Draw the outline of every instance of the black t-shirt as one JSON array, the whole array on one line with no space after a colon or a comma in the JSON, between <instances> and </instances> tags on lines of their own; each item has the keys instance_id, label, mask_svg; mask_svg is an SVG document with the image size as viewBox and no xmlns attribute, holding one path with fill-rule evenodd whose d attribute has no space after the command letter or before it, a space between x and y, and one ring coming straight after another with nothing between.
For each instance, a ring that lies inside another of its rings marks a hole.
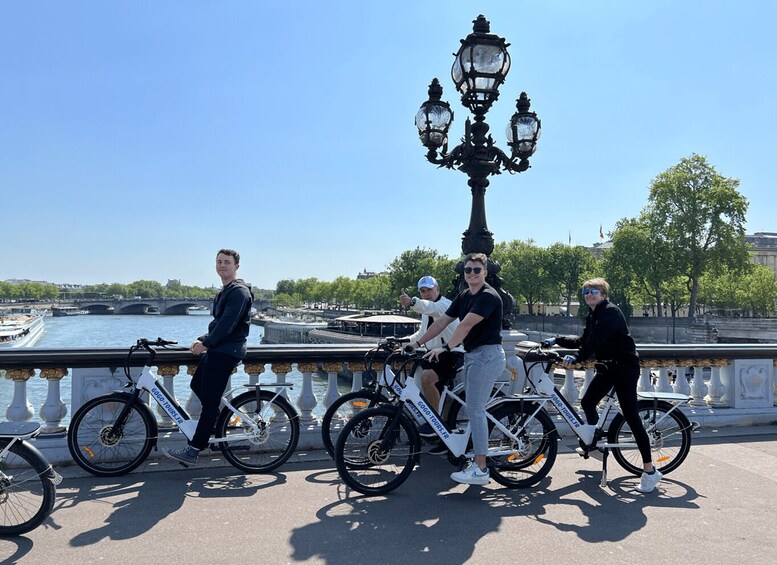
<instances>
[{"instance_id":1,"label":"black t-shirt","mask_svg":"<svg viewBox=\"0 0 777 565\"><path fill-rule=\"evenodd\" d=\"M501 299L495 289L488 284L484 284L482 288L473 296L468 289L463 291L453 300L445 315L462 320L470 311L485 318L473 327L463 341L465 350L470 351L482 345L501 344L502 316L503 308Z\"/></svg>"}]
</instances>

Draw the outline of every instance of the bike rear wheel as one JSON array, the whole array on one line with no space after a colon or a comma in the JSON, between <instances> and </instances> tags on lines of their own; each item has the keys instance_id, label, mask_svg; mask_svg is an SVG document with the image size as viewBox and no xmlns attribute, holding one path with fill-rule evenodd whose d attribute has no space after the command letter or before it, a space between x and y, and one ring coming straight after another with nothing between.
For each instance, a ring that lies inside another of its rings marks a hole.
<instances>
[{"instance_id":1,"label":"bike rear wheel","mask_svg":"<svg viewBox=\"0 0 777 565\"><path fill-rule=\"evenodd\" d=\"M85 403L74 415L68 430L68 447L72 457L81 468L97 476L117 476L125 474L137 468L148 456L154 444L156 425L148 411L133 403L124 424L117 428L116 420L132 397L124 395L108 395L95 398Z\"/></svg>"},{"instance_id":2,"label":"bike rear wheel","mask_svg":"<svg viewBox=\"0 0 777 565\"><path fill-rule=\"evenodd\" d=\"M222 409L216 424L216 437L247 436L243 439L219 442L219 447L228 461L237 468L247 473L268 473L286 462L296 448L299 438L299 418L297 412L284 398L268 390L245 392L231 401L232 406L240 413L240 418L227 408ZM249 421L254 423L258 428L257 432L249 425Z\"/></svg>"},{"instance_id":3,"label":"bike rear wheel","mask_svg":"<svg viewBox=\"0 0 777 565\"><path fill-rule=\"evenodd\" d=\"M5 456L0 461L0 536L13 536L26 533L40 525L49 514L54 504L56 488L50 477L50 465L29 449L24 443L16 441ZM0 450L5 448L10 440L0 438Z\"/></svg>"},{"instance_id":4,"label":"bike rear wheel","mask_svg":"<svg viewBox=\"0 0 777 565\"><path fill-rule=\"evenodd\" d=\"M366 410L356 415L347 422L339 436L335 449L335 461L339 475L348 486L359 493L372 496L385 494L397 488L408 478L418 460L420 449L420 440L415 425L403 414L397 414L398 406L381 406ZM395 430L391 432L391 425L396 417L400 417ZM383 450L384 437L389 440Z\"/></svg>"},{"instance_id":5,"label":"bike rear wheel","mask_svg":"<svg viewBox=\"0 0 777 565\"><path fill-rule=\"evenodd\" d=\"M517 437L517 441L507 435L489 420L489 448L515 449L518 453L486 458L491 474L495 481L510 488L523 488L535 485L547 475L555 462L558 450L557 431L550 417L545 410L536 411L536 405L516 402L502 403L489 410L493 417Z\"/></svg>"},{"instance_id":6,"label":"bike rear wheel","mask_svg":"<svg viewBox=\"0 0 777 565\"><path fill-rule=\"evenodd\" d=\"M338 437L345 424L355 415L368 408L375 407L377 403L388 401L375 390L363 389L342 395L330 405L322 419L321 424L322 441L330 457L334 459L335 445Z\"/></svg>"},{"instance_id":7,"label":"bike rear wheel","mask_svg":"<svg viewBox=\"0 0 777 565\"><path fill-rule=\"evenodd\" d=\"M688 455L691 444L691 424L685 415L678 408L672 409L674 405L664 401L656 402L649 400L638 401L638 411L640 420L648 435L654 465L662 474L666 474L679 467ZM617 462L626 470L638 476L643 472L643 463L638 447L612 447L611 451ZM613 420L608 430L608 442L612 444L635 443L631 429L622 414L618 414Z\"/></svg>"}]
</instances>

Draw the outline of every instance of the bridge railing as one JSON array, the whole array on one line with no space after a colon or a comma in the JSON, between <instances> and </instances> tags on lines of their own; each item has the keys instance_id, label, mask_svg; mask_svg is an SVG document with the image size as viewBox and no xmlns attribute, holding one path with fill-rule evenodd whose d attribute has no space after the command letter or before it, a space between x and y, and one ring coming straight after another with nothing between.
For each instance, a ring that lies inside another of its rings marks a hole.
<instances>
[{"instance_id":1,"label":"bridge railing","mask_svg":"<svg viewBox=\"0 0 777 565\"><path fill-rule=\"evenodd\" d=\"M683 410L704 426L754 425L777 422L777 370L777 345L713 345L699 346L675 345L640 345L642 372L638 386L640 390L672 391L687 394L692 400ZM37 443L53 461L64 463L70 460L64 437L70 416L87 400L123 387L126 382L123 371L127 350L115 349L27 349L0 352L0 418L14 422L39 421L44 429ZM264 345L250 348L242 366L232 379L232 387L245 382L292 382L297 386L285 393L298 409L303 427L300 448L320 448L320 416L341 393L362 387L362 372L366 369L364 357L371 345ZM196 366L197 358L185 351L160 350L154 363L165 387L195 419L199 414L199 401L188 389L189 378ZM562 392L571 403L579 402L593 376L593 366L583 365L573 370L559 371L557 376ZM507 355L515 355L516 346L525 336L517 332L505 332L504 342ZM153 406L162 431L175 429L166 414ZM504 379L513 379L513 390L523 390L523 376L506 370ZM133 357L134 376L147 358L142 352ZM33 388L41 402L34 407L29 399ZM45 386L45 399L40 392Z\"/></svg>"}]
</instances>

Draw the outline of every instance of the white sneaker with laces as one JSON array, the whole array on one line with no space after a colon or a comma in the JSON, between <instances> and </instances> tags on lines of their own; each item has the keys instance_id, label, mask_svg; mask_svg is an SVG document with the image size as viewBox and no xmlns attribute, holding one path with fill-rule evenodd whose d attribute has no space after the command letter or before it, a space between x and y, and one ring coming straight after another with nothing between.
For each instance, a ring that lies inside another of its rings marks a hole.
<instances>
[{"instance_id":1,"label":"white sneaker with laces","mask_svg":"<svg viewBox=\"0 0 777 565\"><path fill-rule=\"evenodd\" d=\"M490 473L488 469L482 471L480 468L473 460L465 470L455 472L450 475L451 479L461 484L480 485L485 485L489 483L490 479Z\"/></svg>"},{"instance_id":2,"label":"white sneaker with laces","mask_svg":"<svg viewBox=\"0 0 777 565\"><path fill-rule=\"evenodd\" d=\"M658 484L662 478L662 473L656 469L654 473L650 474L645 472L642 473L640 483L636 488L636 490L642 493L649 493L653 491Z\"/></svg>"}]
</instances>

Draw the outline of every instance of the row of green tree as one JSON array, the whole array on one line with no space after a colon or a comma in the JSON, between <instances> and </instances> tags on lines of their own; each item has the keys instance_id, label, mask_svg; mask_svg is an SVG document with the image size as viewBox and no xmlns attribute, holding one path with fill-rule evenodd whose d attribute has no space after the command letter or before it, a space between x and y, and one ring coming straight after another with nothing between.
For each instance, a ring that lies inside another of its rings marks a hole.
<instances>
[{"instance_id":1,"label":"row of green tree","mask_svg":"<svg viewBox=\"0 0 777 565\"><path fill-rule=\"evenodd\" d=\"M11 283L4 281L0 281L0 300L29 300L36 301L53 300L59 298L59 291L58 287L52 284L37 282Z\"/></svg>"},{"instance_id":2,"label":"row of green tree","mask_svg":"<svg viewBox=\"0 0 777 565\"><path fill-rule=\"evenodd\" d=\"M748 202L738 191L739 181L719 175L703 156L694 154L661 173L651 182L648 203L637 217L620 219L611 235L611 245L597 258L587 248L557 243L546 248L537 246L532 240L497 243L491 258L500 263L504 286L515 298L517 304L525 303L532 314L540 303L566 303L568 310L572 301L578 299L582 281L595 276L603 276L611 285L611 298L630 313L648 306L659 316L673 315L686 306L690 316L700 313L702 304L707 310L738 310L765 316L775 311L777 280L770 268L752 262L752 255L745 241L745 219ZM328 283L314 278L278 281L274 301L277 306L300 306L312 303L345 305L361 309L391 309L397 307L400 291L414 292L417 278L430 273L440 281L444 293L451 289L457 260L420 247L403 253L388 266L387 273L368 279L340 277Z\"/></svg>"},{"instance_id":3,"label":"row of green tree","mask_svg":"<svg viewBox=\"0 0 777 565\"><path fill-rule=\"evenodd\" d=\"M87 285L79 289L61 289L53 284L37 282L13 283L0 281L0 299L9 300L29 300L34 301L87 299L104 298L130 298L138 296L145 299L157 299L162 298L177 299L200 298L212 299L219 288L213 287L202 287L183 285L179 279L171 279L164 285L157 281L147 280L139 280L128 284L114 283L104 283L92 285ZM255 290L255 296L259 298L272 296L273 290Z\"/></svg>"}]
</instances>

